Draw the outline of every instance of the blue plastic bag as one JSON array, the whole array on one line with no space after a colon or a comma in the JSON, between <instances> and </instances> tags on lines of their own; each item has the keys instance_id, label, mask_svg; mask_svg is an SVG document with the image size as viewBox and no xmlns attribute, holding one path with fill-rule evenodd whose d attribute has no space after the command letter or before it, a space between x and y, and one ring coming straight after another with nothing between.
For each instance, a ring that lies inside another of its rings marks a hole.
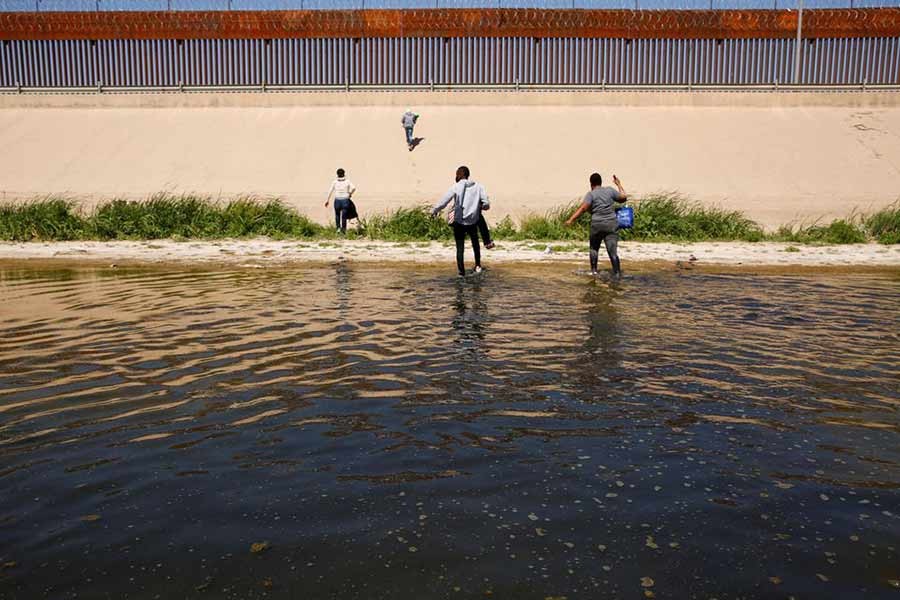
<instances>
[{"instance_id":1,"label":"blue plastic bag","mask_svg":"<svg viewBox=\"0 0 900 600\"><path fill-rule=\"evenodd\" d=\"M618 228L623 229L629 229L633 227L634 219L634 211L632 207L628 206L625 206L620 208L616 209L616 213Z\"/></svg>"}]
</instances>

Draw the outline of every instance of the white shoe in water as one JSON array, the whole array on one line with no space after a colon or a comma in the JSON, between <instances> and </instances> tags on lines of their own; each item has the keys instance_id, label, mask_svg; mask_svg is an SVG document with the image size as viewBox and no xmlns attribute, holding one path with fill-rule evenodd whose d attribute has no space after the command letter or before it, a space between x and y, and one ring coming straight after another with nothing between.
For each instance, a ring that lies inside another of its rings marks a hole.
<instances>
[{"instance_id":1,"label":"white shoe in water","mask_svg":"<svg viewBox=\"0 0 900 600\"><path fill-rule=\"evenodd\" d=\"M477 265L474 269L474 273L477 274L479 274L483 272L483 271L482 267L478 266Z\"/></svg>"}]
</instances>

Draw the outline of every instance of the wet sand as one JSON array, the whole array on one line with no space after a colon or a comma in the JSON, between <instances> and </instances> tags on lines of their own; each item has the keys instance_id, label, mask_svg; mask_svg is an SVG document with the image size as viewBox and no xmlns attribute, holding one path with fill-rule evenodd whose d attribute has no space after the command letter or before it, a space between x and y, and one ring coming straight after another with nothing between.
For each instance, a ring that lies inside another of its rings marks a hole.
<instances>
[{"instance_id":1,"label":"wet sand","mask_svg":"<svg viewBox=\"0 0 900 600\"><path fill-rule=\"evenodd\" d=\"M897 200L900 187L900 94L620 93L336 94L176 94L4 96L0 100L0 202L62 192L90 204L113 197L142 198L161 191L196 193L224 199L242 194L277 196L319 222L329 222L333 213L322 205L336 168L343 167L359 189L355 199L364 214L435 201L450 185L457 165L466 163L494 200L492 219L543 212L583 197L591 171L619 175L629 192L640 197L657 192L678 192L698 202L743 212L767 228L875 211ZM407 151L399 117L407 104L422 114L415 133L423 142L412 152Z\"/></svg>"},{"instance_id":2,"label":"wet sand","mask_svg":"<svg viewBox=\"0 0 900 600\"><path fill-rule=\"evenodd\" d=\"M0 262L43 261L70 264L91 263L125 265L161 264L213 265L218 264L257 267L274 266L297 263L346 261L366 263L451 263L455 260L452 242L385 242L366 240L278 241L266 239L243 240L189 241L155 240L149 241L0 243ZM700 266L704 265L798 267L900 267L900 245L887 246L874 243L832 246L819 246L772 242L746 243L738 242L670 243L625 242L618 246L624 264L656 262ZM483 250L483 263L543 263L587 261L587 243L563 242L498 242L495 250ZM466 257L467 265L472 266L471 248L467 246Z\"/></svg>"}]
</instances>

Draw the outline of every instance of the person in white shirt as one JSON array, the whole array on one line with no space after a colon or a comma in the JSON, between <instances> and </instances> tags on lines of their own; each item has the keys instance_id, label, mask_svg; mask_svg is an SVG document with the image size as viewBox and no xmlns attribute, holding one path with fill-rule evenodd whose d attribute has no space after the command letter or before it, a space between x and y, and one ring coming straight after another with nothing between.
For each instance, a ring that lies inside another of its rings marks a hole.
<instances>
[{"instance_id":1,"label":"person in white shirt","mask_svg":"<svg viewBox=\"0 0 900 600\"><path fill-rule=\"evenodd\" d=\"M343 168L338 168L336 172L337 178L332 183L325 204L327 208L330 200L334 195L334 206L335 218L337 230L341 233L346 233L346 226L348 218L348 213L351 207L351 198L356 189L355 185L349 180L345 178L345 172Z\"/></svg>"}]
</instances>

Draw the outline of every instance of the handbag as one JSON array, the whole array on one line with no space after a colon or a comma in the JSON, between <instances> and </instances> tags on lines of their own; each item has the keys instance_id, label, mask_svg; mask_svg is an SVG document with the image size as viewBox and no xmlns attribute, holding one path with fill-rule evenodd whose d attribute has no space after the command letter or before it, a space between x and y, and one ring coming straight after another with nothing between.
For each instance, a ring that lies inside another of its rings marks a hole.
<instances>
[{"instance_id":1,"label":"handbag","mask_svg":"<svg viewBox=\"0 0 900 600\"><path fill-rule=\"evenodd\" d=\"M634 222L634 209L629 206L624 206L615 210L618 228L621 229L632 229Z\"/></svg>"}]
</instances>

